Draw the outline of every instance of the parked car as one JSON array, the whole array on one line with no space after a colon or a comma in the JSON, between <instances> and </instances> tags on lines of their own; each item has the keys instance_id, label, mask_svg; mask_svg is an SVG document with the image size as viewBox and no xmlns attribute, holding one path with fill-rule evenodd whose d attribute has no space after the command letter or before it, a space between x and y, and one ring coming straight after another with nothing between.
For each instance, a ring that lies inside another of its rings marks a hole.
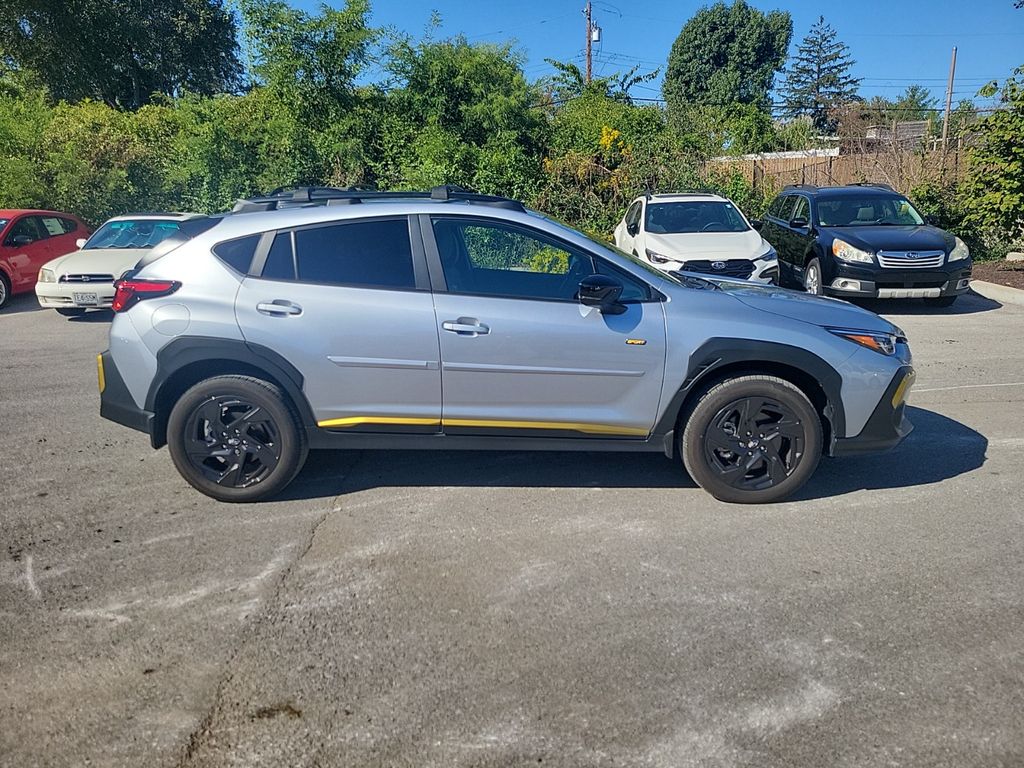
<instances>
[{"instance_id":1,"label":"parked car","mask_svg":"<svg viewBox=\"0 0 1024 768\"><path fill-rule=\"evenodd\" d=\"M308 189L240 202L233 214L182 221L181 230L144 256L137 268L117 283L109 350L99 355L100 411L105 418L148 433L154 448L167 444L177 469L197 490L223 501L252 501L277 493L296 476L310 448L641 451L680 456L693 479L718 498L734 502L774 502L796 491L810 477L823 453L835 456L891 448L910 431L903 404L914 375L905 335L895 325L855 305L745 282L670 275L509 200L442 187L425 194Z\"/></svg>"},{"instance_id":2,"label":"parked car","mask_svg":"<svg viewBox=\"0 0 1024 768\"><path fill-rule=\"evenodd\" d=\"M931 225L908 199L884 185L853 185L841 187L818 187L802 185L787 187L770 205L760 230L778 251L783 285L802 286L808 293L853 298L920 298L933 305L947 307L968 290L973 265L968 248L959 237Z\"/></svg>"},{"instance_id":3,"label":"parked car","mask_svg":"<svg viewBox=\"0 0 1024 768\"><path fill-rule=\"evenodd\" d=\"M134 266L147 251L178 231L182 223L200 215L189 213L152 214L132 214L114 217L106 222L89 238L78 243L79 250L48 262L39 270L36 292L40 305L45 308L53 308L60 314L67 316L80 316L90 309L110 308L115 294L114 281Z\"/></svg>"},{"instance_id":4,"label":"parked car","mask_svg":"<svg viewBox=\"0 0 1024 768\"><path fill-rule=\"evenodd\" d=\"M9 210L0 210L0 309L14 295L30 291L35 284L40 267L49 260L75 250L77 239L87 237L90 231L81 220L72 214L42 210Z\"/></svg>"},{"instance_id":5,"label":"parked car","mask_svg":"<svg viewBox=\"0 0 1024 768\"><path fill-rule=\"evenodd\" d=\"M633 200L614 232L614 240L617 247L664 271L682 271L751 280L762 283L778 283L778 267L776 251L751 225L739 208L729 199L707 192L646 195Z\"/></svg>"}]
</instances>

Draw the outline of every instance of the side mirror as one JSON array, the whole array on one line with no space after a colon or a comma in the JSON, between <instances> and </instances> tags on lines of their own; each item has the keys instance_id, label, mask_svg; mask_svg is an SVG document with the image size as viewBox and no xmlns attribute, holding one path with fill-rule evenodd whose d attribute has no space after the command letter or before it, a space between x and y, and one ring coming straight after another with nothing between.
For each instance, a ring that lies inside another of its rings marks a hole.
<instances>
[{"instance_id":1,"label":"side mirror","mask_svg":"<svg viewBox=\"0 0 1024 768\"><path fill-rule=\"evenodd\" d=\"M78 238L75 242L76 248L81 249L82 249L87 241L87 239L85 238Z\"/></svg>"},{"instance_id":2,"label":"side mirror","mask_svg":"<svg viewBox=\"0 0 1024 768\"><path fill-rule=\"evenodd\" d=\"M630 224L627 224L626 229L628 233L632 236L634 236L638 233L639 229L639 224L635 222Z\"/></svg>"},{"instance_id":3,"label":"side mirror","mask_svg":"<svg viewBox=\"0 0 1024 768\"><path fill-rule=\"evenodd\" d=\"M757 219L753 219L749 221L751 226L755 231L761 231L764 225L763 220Z\"/></svg>"},{"instance_id":4,"label":"side mirror","mask_svg":"<svg viewBox=\"0 0 1024 768\"><path fill-rule=\"evenodd\" d=\"M803 218L797 218L790 221L790 226L793 228L806 228L808 225L808 221Z\"/></svg>"},{"instance_id":5,"label":"side mirror","mask_svg":"<svg viewBox=\"0 0 1024 768\"><path fill-rule=\"evenodd\" d=\"M595 274L583 279L579 284L578 296L580 303L585 306L594 307L603 314L623 314L626 310L626 306L619 302L624 286L616 279L605 275Z\"/></svg>"},{"instance_id":6,"label":"side mirror","mask_svg":"<svg viewBox=\"0 0 1024 768\"><path fill-rule=\"evenodd\" d=\"M18 247L19 246L26 246L34 242L34 239L28 235L16 235L9 239L8 244Z\"/></svg>"}]
</instances>

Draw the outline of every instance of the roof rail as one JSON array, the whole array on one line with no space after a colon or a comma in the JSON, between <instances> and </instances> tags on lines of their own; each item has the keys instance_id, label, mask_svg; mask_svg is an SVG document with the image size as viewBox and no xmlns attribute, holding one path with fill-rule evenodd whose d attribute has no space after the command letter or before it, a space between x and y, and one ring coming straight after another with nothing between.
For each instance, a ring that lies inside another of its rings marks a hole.
<instances>
[{"instance_id":1,"label":"roof rail","mask_svg":"<svg viewBox=\"0 0 1024 768\"><path fill-rule=\"evenodd\" d=\"M879 182L854 182L848 185L853 186L869 187L880 188L889 191L895 192L895 190L890 184Z\"/></svg>"},{"instance_id":2,"label":"roof rail","mask_svg":"<svg viewBox=\"0 0 1024 768\"><path fill-rule=\"evenodd\" d=\"M816 190L820 188L817 185L807 184L791 184L785 186L784 189L799 189Z\"/></svg>"},{"instance_id":3,"label":"roof rail","mask_svg":"<svg viewBox=\"0 0 1024 768\"><path fill-rule=\"evenodd\" d=\"M429 192L419 191L379 191L362 187L335 188L331 187L311 187L277 188L267 195L238 200L231 213L243 213L322 205L359 204L365 201L377 200L426 199L442 202L460 201L520 211L527 210L521 202L508 198L477 193L454 185L445 185L432 188Z\"/></svg>"}]
</instances>

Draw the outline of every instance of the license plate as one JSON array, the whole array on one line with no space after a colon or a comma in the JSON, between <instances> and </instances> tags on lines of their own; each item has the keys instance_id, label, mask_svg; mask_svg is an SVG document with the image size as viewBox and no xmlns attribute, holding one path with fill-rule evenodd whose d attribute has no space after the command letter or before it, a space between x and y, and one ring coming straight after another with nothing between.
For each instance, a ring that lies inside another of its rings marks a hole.
<instances>
[{"instance_id":1,"label":"license plate","mask_svg":"<svg viewBox=\"0 0 1024 768\"><path fill-rule=\"evenodd\" d=\"M73 299L76 304L83 305L98 305L98 297L97 293L73 292Z\"/></svg>"}]
</instances>

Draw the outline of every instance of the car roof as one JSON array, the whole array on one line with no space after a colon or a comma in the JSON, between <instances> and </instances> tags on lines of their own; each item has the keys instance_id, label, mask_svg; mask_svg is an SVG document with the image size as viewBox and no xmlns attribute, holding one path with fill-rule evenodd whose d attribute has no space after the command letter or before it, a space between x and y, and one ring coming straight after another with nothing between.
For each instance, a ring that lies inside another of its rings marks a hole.
<instances>
[{"instance_id":1,"label":"car roof","mask_svg":"<svg viewBox=\"0 0 1024 768\"><path fill-rule=\"evenodd\" d=\"M0 209L0 218L11 218L15 216L24 214L45 215L55 215L76 218L79 218L73 214L45 209Z\"/></svg>"},{"instance_id":2,"label":"car roof","mask_svg":"<svg viewBox=\"0 0 1024 768\"><path fill-rule=\"evenodd\" d=\"M694 192L661 193L644 196L640 199L646 198L652 202L681 202L699 200L703 200L719 202L729 202L728 198L712 192L692 191Z\"/></svg>"},{"instance_id":3,"label":"car roof","mask_svg":"<svg viewBox=\"0 0 1024 768\"><path fill-rule=\"evenodd\" d=\"M146 212L144 213L131 213L114 216L107 220L109 222L131 220L163 220L184 221L196 218L200 218L204 214L194 213L170 212L165 213L155 212Z\"/></svg>"},{"instance_id":4,"label":"car roof","mask_svg":"<svg viewBox=\"0 0 1024 768\"><path fill-rule=\"evenodd\" d=\"M790 194L801 193L813 196L844 197L849 196L863 197L870 196L888 197L901 194L886 186L866 184L860 185L850 185L823 187L819 187L808 185L795 185L784 188L780 194Z\"/></svg>"}]
</instances>

